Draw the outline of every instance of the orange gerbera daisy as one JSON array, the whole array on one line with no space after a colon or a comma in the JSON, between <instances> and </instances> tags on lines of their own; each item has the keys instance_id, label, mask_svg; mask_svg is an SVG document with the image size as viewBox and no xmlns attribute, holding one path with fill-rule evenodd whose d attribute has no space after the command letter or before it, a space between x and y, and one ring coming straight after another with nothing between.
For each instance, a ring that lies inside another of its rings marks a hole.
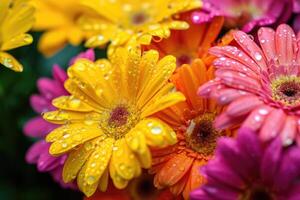
<instances>
[{"instance_id":1,"label":"orange gerbera daisy","mask_svg":"<svg viewBox=\"0 0 300 200\"><path fill-rule=\"evenodd\" d=\"M159 188L169 187L171 192L176 195L183 194L184 199L188 199L190 191L198 187L204 182L204 178L199 173L199 167L205 164L213 156L216 145L216 140L222 136L233 136L233 130L218 131L214 128L213 123L215 118L224 108L217 105L215 101L198 97L196 94L198 87L205 83L213 78L214 70L212 66L208 67L201 59L195 59L190 65L184 64L179 68L173 78L177 89L183 93L186 97L186 101L178 104L157 114L158 117L166 122L173 127L177 134L178 143L170 147L152 151L153 161L153 166L150 170L150 173L155 173L154 185Z\"/></svg>"},{"instance_id":2,"label":"orange gerbera daisy","mask_svg":"<svg viewBox=\"0 0 300 200\"><path fill-rule=\"evenodd\" d=\"M202 98L197 95L197 91L200 86L213 78L214 70L212 63L213 57L208 54L208 50L215 42L219 35L223 22L223 17L216 17L210 22L199 24L193 24L190 19L190 29L186 31L174 31L169 39L163 40L159 42L155 42L145 48L154 48L160 51L160 55L170 54L177 57L177 64L178 68L172 79L176 86L177 90L181 91L185 96L187 100L160 112L155 115L173 127L177 134L178 143L170 147L159 150L155 149L152 151L153 159L153 166L149 173L156 173L154 183L156 187L161 188L169 187L171 192L176 195L183 194L184 199L188 199L190 191L198 187L204 182L204 178L199 173L199 167L207 163L214 154L217 139L222 136L232 136L234 132L233 130L220 131L214 128L213 123L216 116L223 111L223 107L217 105L215 101ZM232 38L231 34L227 34L221 40L218 45L225 45L231 42ZM187 19L192 14L186 13L183 17Z\"/></svg>"},{"instance_id":3,"label":"orange gerbera daisy","mask_svg":"<svg viewBox=\"0 0 300 200\"><path fill-rule=\"evenodd\" d=\"M147 46L144 46L144 49L155 49L160 52L160 56L171 55L175 56L177 59L177 65L178 67L184 64L190 64L196 58L201 58L206 63L212 63L212 57L208 55L208 50L215 42L222 28L224 21L224 17L217 17L213 18L210 22L198 24L194 23L192 19L193 15L193 12L188 12L181 15L179 19L185 21L189 23L190 27L189 29L184 31L180 30L172 30L171 35L169 38L157 41L153 40L151 44ZM231 36L230 38L224 37L223 39L225 43L231 40Z\"/></svg>"}]
</instances>

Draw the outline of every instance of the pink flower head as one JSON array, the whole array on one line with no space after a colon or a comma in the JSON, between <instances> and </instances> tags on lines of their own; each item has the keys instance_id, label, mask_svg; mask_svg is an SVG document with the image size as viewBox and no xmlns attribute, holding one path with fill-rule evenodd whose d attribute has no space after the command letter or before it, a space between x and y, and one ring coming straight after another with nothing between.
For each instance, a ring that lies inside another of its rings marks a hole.
<instances>
[{"instance_id":1,"label":"pink flower head","mask_svg":"<svg viewBox=\"0 0 300 200\"><path fill-rule=\"evenodd\" d=\"M300 146L300 45L299 41L300 35L296 37L293 31L288 25L282 24L277 28L276 32L270 28L261 28L258 32L258 36L260 47L253 41L253 38L241 31L236 31L233 36L240 47L227 46L210 48L210 52L218 57L214 62L216 68L215 79L205 84L199 90L197 94L217 99L218 103L224 105L228 105L227 110L217 118L215 124L217 128L221 129L242 123L242 127L246 127L259 132L259 136L263 141L267 141L279 135L286 146L296 141Z\"/></svg>"},{"instance_id":2,"label":"pink flower head","mask_svg":"<svg viewBox=\"0 0 300 200\"><path fill-rule=\"evenodd\" d=\"M288 148L283 148L278 138L267 144L262 144L255 133L248 129L240 129L237 139L227 138L220 139L217 146L215 158L205 166L201 168L201 172L207 177L207 183L200 188L191 193L191 200L235 200L239 199L244 200L300 200L300 184L299 180L300 170L300 148L296 146L292 146Z\"/></svg>"},{"instance_id":3,"label":"pink flower head","mask_svg":"<svg viewBox=\"0 0 300 200\"><path fill-rule=\"evenodd\" d=\"M254 28L260 26L264 26L282 23L287 21L292 14L293 4L293 0L220 0L203 0L203 10L206 11L207 18L214 16L226 16L226 24L230 27L240 27L245 32L250 32Z\"/></svg>"},{"instance_id":4,"label":"pink flower head","mask_svg":"<svg viewBox=\"0 0 300 200\"><path fill-rule=\"evenodd\" d=\"M58 65L54 65L52 70L53 78L40 78L37 83L39 94L35 94L30 97L30 101L31 105L35 112L39 114L38 116L30 120L24 125L23 130L26 135L40 140L32 145L28 151L26 155L26 161L31 164L37 164L37 167L40 172L49 172L57 182L61 183L61 186L75 188L74 184L67 184L63 183L61 175L63 165L66 159L66 156L53 157L49 153L49 148L50 144L46 143L44 139L47 134L57 127L57 126L45 121L41 116L41 113L54 110L55 109L52 104L52 100L60 96L69 95L69 94L64 88L64 82L67 78L67 75L65 71L61 69ZM77 59L82 58L93 60L95 59L94 50L88 50L80 54L71 60L70 64L73 64Z\"/></svg>"}]
</instances>

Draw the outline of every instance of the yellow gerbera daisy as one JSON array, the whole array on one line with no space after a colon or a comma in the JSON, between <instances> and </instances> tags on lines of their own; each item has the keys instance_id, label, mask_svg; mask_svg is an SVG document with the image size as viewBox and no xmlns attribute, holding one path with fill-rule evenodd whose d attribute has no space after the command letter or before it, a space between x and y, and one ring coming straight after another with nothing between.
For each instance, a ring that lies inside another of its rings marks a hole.
<instances>
[{"instance_id":1,"label":"yellow gerbera daisy","mask_svg":"<svg viewBox=\"0 0 300 200\"><path fill-rule=\"evenodd\" d=\"M107 186L109 173L116 188L125 188L129 180L140 175L141 168L149 168L151 164L151 156L148 146L163 147L176 143L176 135L169 126L151 115L186 98L182 94L174 90L174 84L167 82L176 67L176 59L172 56L167 56L159 60L159 55L157 51L151 50L141 55L140 49L132 49L118 48L109 60L101 59L94 63L83 59L78 61L68 69L69 79L65 82L65 87L71 95L60 97L54 100L53 105L59 110L43 114L44 118L50 122L62 125L47 136L46 141L51 142L50 153L54 155L69 153L63 172L63 178L66 183L76 179L79 187L88 197L96 191L97 187L105 192Z\"/></svg>"},{"instance_id":2,"label":"yellow gerbera daisy","mask_svg":"<svg viewBox=\"0 0 300 200\"><path fill-rule=\"evenodd\" d=\"M81 29L78 25L77 21L81 14L88 12L79 5L79 0L60 0L62 1L54 0L31 0L31 2L36 9L36 22L33 28L37 31L45 31L45 32L40 39L38 46L39 50L46 56L51 56L61 49L67 44L69 43L75 46L79 45L85 37L87 35Z\"/></svg>"},{"instance_id":3,"label":"yellow gerbera daisy","mask_svg":"<svg viewBox=\"0 0 300 200\"><path fill-rule=\"evenodd\" d=\"M175 14L197 8L201 7L201 0L195 0L130 0L81 0L82 4L94 10L98 13L98 18L84 17L80 19L83 29L93 31L97 33L86 42L87 47L99 47L109 42L111 42L108 52L109 56L113 52L116 47L128 45L130 46L137 41L139 44L149 44L153 36L160 38L167 38L170 34L170 29L176 29L180 30L189 28L188 23L181 21L177 21L172 18Z\"/></svg>"},{"instance_id":4,"label":"yellow gerbera daisy","mask_svg":"<svg viewBox=\"0 0 300 200\"><path fill-rule=\"evenodd\" d=\"M25 33L30 30L34 22L34 8L29 5L26 0L1 0L0 3L0 63L6 67L18 72L24 71L22 65L11 55L5 52L6 51L27 45L32 43L33 39L32 39L31 35Z\"/></svg>"}]
</instances>

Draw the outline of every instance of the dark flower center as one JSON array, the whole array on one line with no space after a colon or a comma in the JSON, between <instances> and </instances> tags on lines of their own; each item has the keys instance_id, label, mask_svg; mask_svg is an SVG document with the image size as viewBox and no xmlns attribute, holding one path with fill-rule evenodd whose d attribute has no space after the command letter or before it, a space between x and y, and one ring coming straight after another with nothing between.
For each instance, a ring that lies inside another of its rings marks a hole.
<instances>
[{"instance_id":1,"label":"dark flower center","mask_svg":"<svg viewBox=\"0 0 300 200\"><path fill-rule=\"evenodd\" d=\"M240 199L243 200L273 200L275 199L272 193L269 191L263 186L253 186L255 187L251 188L245 192L246 193L242 195Z\"/></svg>"},{"instance_id":2,"label":"dark flower center","mask_svg":"<svg viewBox=\"0 0 300 200\"><path fill-rule=\"evenodd\" d=\"M132 20L132 24L137 25L141 25L145 23L148 19L148 16L143 12L137 12L139 13L135 13L132 17L131 22Z\"/></svg>"},{"instance_id":3,"label":"dark flower center","mask_svg":"<svg viewBox=\"0 0 300 200\"><path fill-rule=\"evenodd\" d=\"M211 113L206 113L202 115L195 118L191 121L186 133L186 139L189 147L194 150L205 155L210 155L214 152L216 145L216 141L221 134L222 133L218 131L213 127L213 122L215 118L215 114Z\"/></svg>"},{"instance_id":4,"label":"dark flower center","mask_svg":"<svg viewBox=\"0 0 300 200\"><path fill-rule=\"evenodd\" d=\"M283 77L279 78L272 82L272 86L273 98L277 101L279 101L285 105L294 106L299 104L300 102L300 78L295 76L290 76L292 77Z\"/></svg>"},{"instance_id":5,"label":"dark flower center","mask_svg":"<svg viewBox=\"0 0 300 200\"><path fill-rule=\"evenodd\" d=\"M154 187L153 182L153 178L151 175L145 174L138 178L133 180L129 187L130 189L132 199L156 199L157 193L158 190Z\"/></svg>"},{"instance_id":6,"label":"dark flower center","mask_svg":"<svg viewBox=\"0 0 300 200\"><path fill-rule=\"evenodd\" d=\"M118 127L123 125L127 123L127 120L129 113L125 107L118 107L116 108L110 113L109 124L112 126Z\"/></svg>"},{"instance_id":7,"label":"dark flower center","mask_svg":"<svg viewBox=\"0 0 300 200\"><path fill-rule=\"evenodd\" d=\"M186 55L182 55L178 57L177 60L177 65L178 67L184 64L190 64L192 60L190 56Z\"/></svg>"}]
</instances>

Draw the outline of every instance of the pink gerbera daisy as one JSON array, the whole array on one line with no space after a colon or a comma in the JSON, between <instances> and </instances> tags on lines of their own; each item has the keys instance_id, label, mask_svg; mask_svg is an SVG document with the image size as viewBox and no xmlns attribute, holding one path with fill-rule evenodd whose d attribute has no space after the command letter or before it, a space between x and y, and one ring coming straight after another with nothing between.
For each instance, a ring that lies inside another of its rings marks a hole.
<instances>
[{"instance_id":1,"label":"pink gerbera daisy","mask_svg":"<svg viewBox=\"0 0 300 200\"><path fill-rule=\"evenodd\" d=\"M37 83L39 94L32 95L30 99L31 105L35 112L39 114L38 116L28 121L24 126L24 132L26 136L32 137L38 140L36 143L31 146L26 155L26 161L31 164L37 164L37 169L41 172L49 172L53 176L54 180L58 182L63 187L69 187L74 188L76 184L65 184L62 179L62 170L66 159L66 155L62 156L54 157L49 154L49 150L50 144L44 140L47 134L56 128L57 126L50 123L46 121L41 117L41 113L53 110L55 109L52 104L52 100L57 97L70 94L64 89L64 83L67 78L67 75L65 71L61 69L58 65L54 65L52 70L53 74L53 79L47 78L40 78ZM94 50L89 50L80 54L76 57L71 60L70 64L74 63L76 59L83 58L94 60Z\"/></svg>"},{"instance_id":2,"label":"pink gerbera daisy","mask_svg":"<svg viewBox=\"0 0 300 200\"><path fill-rule=\"evenodd\" d=\"M260 47L254 42L252 37L240 31L234 32L234 37L239 47L228 46L211 48L210 52L218 57L214 62L216 68L215 79L207 83L199 89L199 95L215 98L220 104L225 105L229 104L225 112L218 117L215 123L217 128L222 129L238 123L242 122L242 127L247 127L259 132L259 136L263 141L267 141L279 135L285 145L290 145L295 139L300 146L300 45L299 41L300 35L296 37L292 29L287 25L283 24L278 27L276 32L270 28L261 28L258 32L258 36Z\"/></svg>"},{"instance_id":3,"label":"pink gerbera daisy","mask_svg":"<svg viewBox=\"0 0 300 200\"><path fill-rule=\"evenodd\" d=\"M248 32L259 26L263 26L272 25L285 22L288 20L292 13L293 5L293 0L203 0L203 13L201 18L206 19L215 16L226 16L226 24L229 28L234 27L240 27L243 31Z\"/></svg>"}]
</instances>

